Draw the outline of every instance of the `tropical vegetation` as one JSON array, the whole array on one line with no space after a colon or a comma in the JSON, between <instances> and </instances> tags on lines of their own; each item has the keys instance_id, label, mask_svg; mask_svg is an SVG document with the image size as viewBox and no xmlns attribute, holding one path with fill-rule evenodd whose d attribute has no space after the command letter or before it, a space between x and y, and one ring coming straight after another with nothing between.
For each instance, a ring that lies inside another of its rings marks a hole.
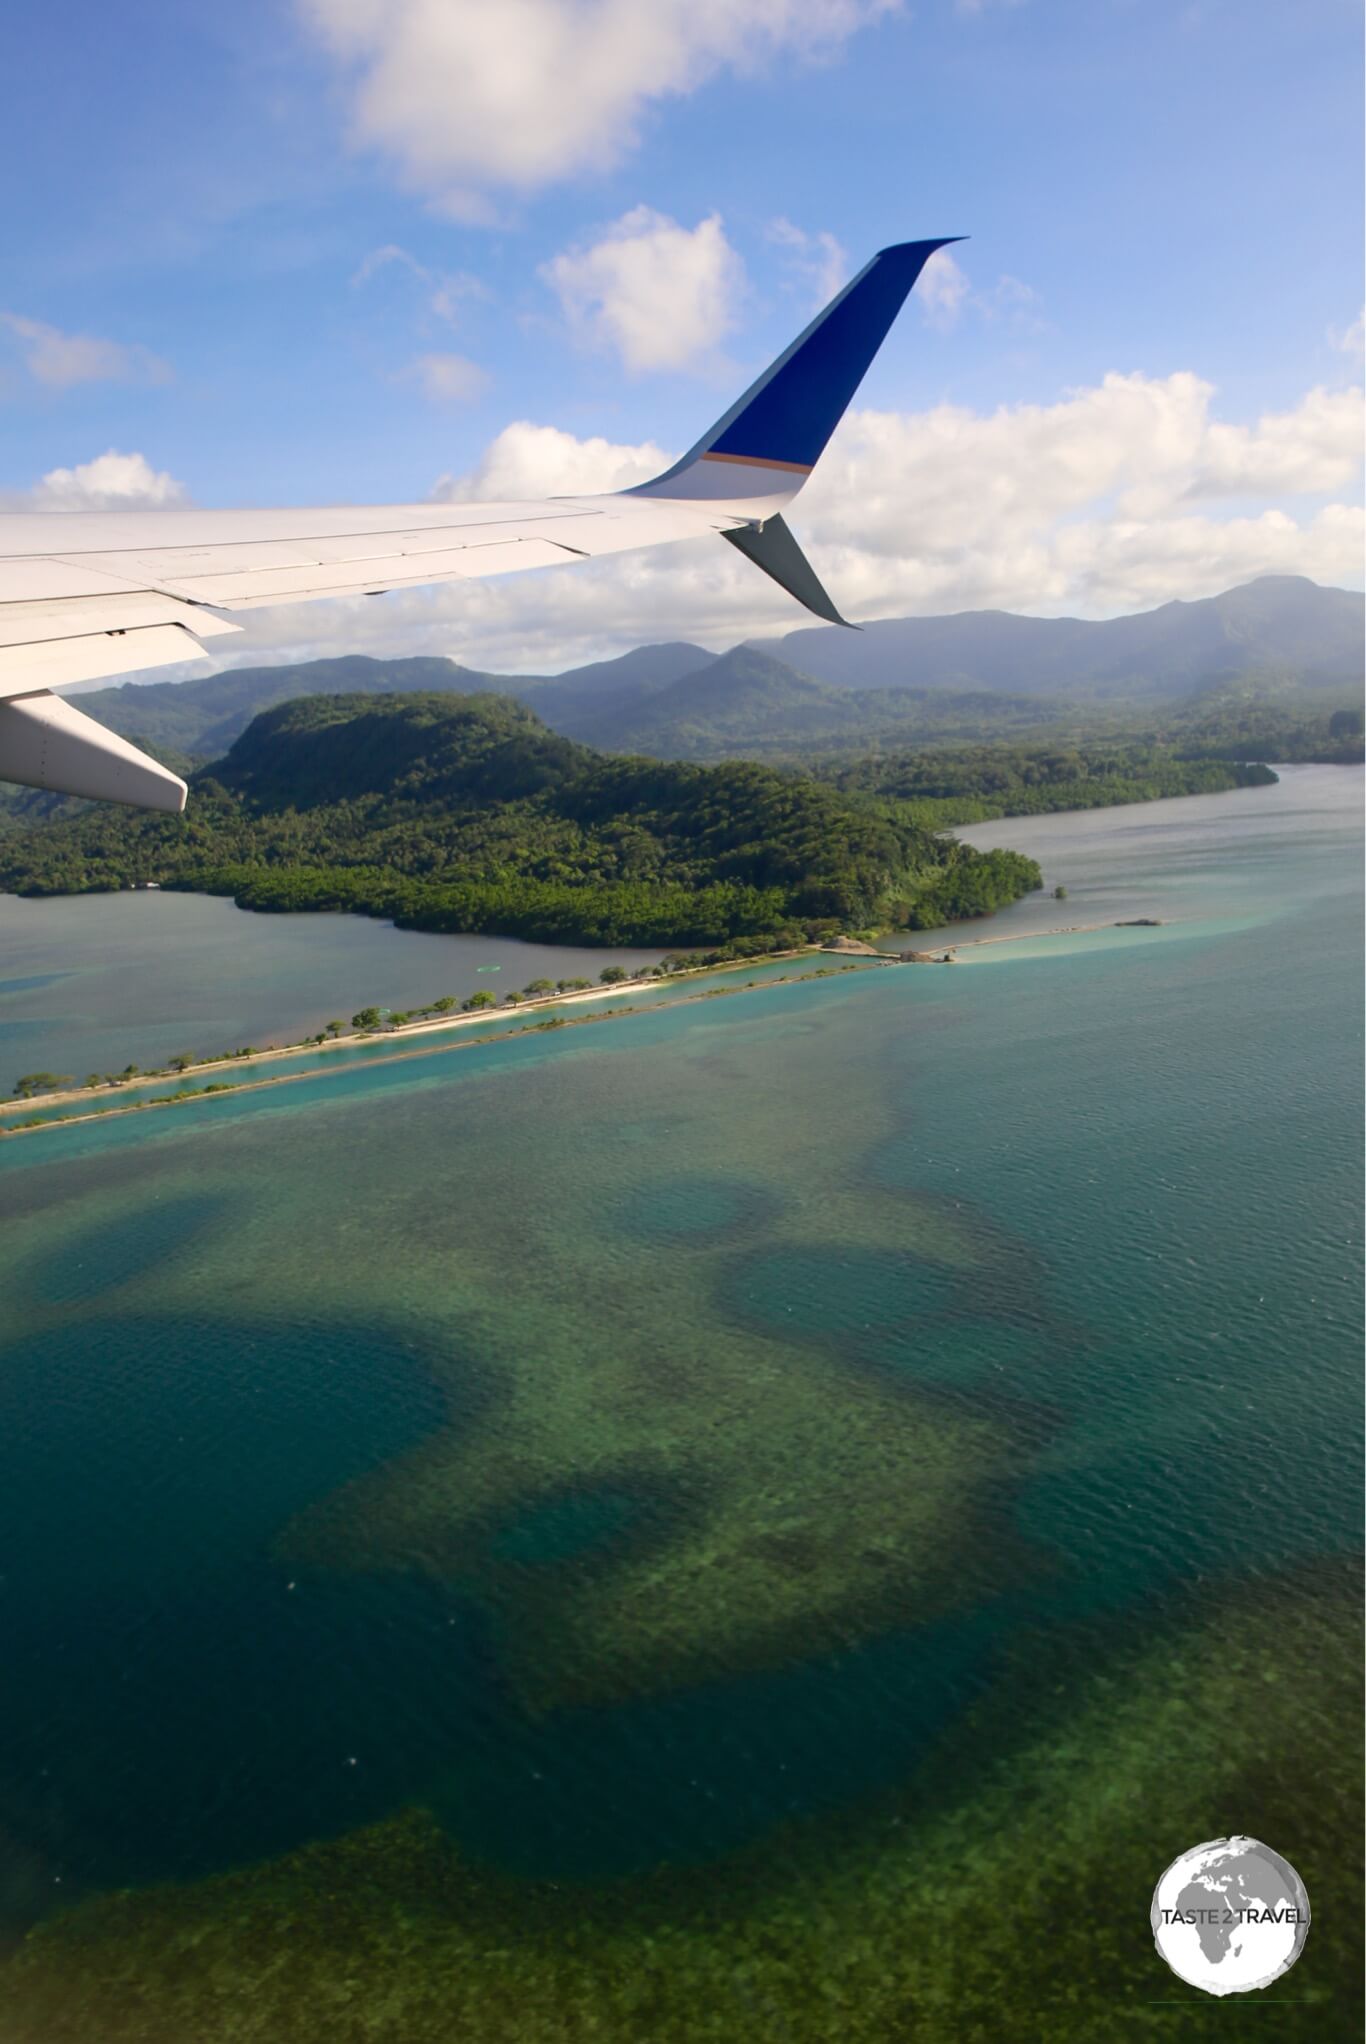
<instances>
[{"instance_id":1,"label":"tropical vegetation","mask_svg":"<svg viewBox=\"0 0 1366 2044\"><path fill-rule=\"evenodd\" d=\"M991 912L1041 882L1037 866L1008 852L978 853L939 837L901 805L745 761L709 766L604 756L548 730L532 712L505 696L310 696L258 715L222 760L196 773L191 804L181 818L106 807L10 834L0 841L0 887L24 894L70 893L149 885L231 895L245 909L355 911L425 930L499 933L542 941L602 945L724 946L741 937L786 942L885 920L917 924Z\"/></svg>"}]
</instances>

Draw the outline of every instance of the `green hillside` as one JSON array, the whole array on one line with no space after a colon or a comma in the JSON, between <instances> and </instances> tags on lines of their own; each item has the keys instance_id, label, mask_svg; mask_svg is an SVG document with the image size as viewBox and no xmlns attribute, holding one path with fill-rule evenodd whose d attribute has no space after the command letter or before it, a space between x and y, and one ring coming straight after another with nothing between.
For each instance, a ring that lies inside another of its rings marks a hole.
<instances>
[{"instance_id":1,"label":"green hillside","mask_svg":"<svg viewBox=\"0 0 1366 2044\"><path fill-rule=\"evenodd\" d=\"M22 893L69 893L144 883L230 894L244 906L268 910L347 909L433 930L498 932L549 941L711 945L864 926L885 919L924 923L988 912L1040 883L1037 866L1006 851L983 855L943 841L895 807L746 762L712 767L603 756L552 732L528 709L504 696L308 696L258 715L221 762L196 774L187 813L177 819L106 807L7 836L0 845L0 887Z\"/></svg>"},{"instance_id":2,"label":"green hillside","mask_svg":"<svg viewBox=\"0 0 1366 2044\"><path fill-rule=\"evenodd\" d=\"M1277 777L1267 764L1175 757L1156 744L1137 742L1045 747L968 746L949 751L884 753L821 762L811 770L844 793L881 798L921 823L936 829L997 818L1107 807L1275 783Z\"/></svg>"},{"instance_id":3,"label":"green hillside","mask_svg":"<svg viewBox=\"0 0 1366 2044\"><path fill-rule=\"evenodd\" d=\"M306 694L381 693L448 691L469 694L493 685L491 679L441 656L382 660L356 655L287 665L234 668L177 682L127 683L84 693L74 699L80 709L139 745L174 746L184 754L203 760L221 757L259 712Z\"/></svg>"},{"instance_id":4,"label":"green hillside","mask_svg":"<svg viewBox=\"0 0 1366 2044\"><path fill-rule=\"evenodd\" d=\"M382 659L357 655L292 664L236 668L179 682L126 684L86 692L76 699L81 709L134 742L202 760L220 758L259 713L286 701L314 694L482 693L487 691L544 698L552 690L559 701L589 705L624 691L641 696L706 663L711 656L695 645L678 642L638 647L615 659L596 662L555 677L483 673L441 656Z\"/></svg>"},{"instance_id":5,"label":"green hillside","mask_svg":"<svg viewBox=\"0 0 1366 2044\"><path fill-rule=\"evenodd\" d=\"M995 611L875 621L859 632L811 627L714 656L687 642L652 644L551 677L479 672L446 658L378 659L361 655L289 665L232 669L185 682L124 685L81 694L79 707L179 770L223 756L260 712L306 695L497 694L528 704L550 729L600 750L704 761L741 758L812 763L880 749L975 746L987 741L1071 746L1122 737L1210 757L1297 760L1359 758L1362 687L1362 597L1293 577L1265 577L1217 597L1102 621L1030 618ZM73 800L0 788L0 832L80 813Z\"/></svg>"}]
</instances>

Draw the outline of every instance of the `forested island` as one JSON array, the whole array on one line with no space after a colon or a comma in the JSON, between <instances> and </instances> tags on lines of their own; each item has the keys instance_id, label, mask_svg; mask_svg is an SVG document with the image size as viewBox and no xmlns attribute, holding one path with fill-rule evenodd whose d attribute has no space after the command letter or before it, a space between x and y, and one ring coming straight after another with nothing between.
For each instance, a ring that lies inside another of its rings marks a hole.
<instances>
[{"instance_id":1,"label":"forested island","mask_svg":"<svg viewBox=\"0 0 1366 2044\"><path fill-rule=\"evenodd\" d=\"M924 927L990 913L1042 884L1036 863L1004 849L983 854L939 835L906 805L745 761L709 766L605 756L551 731L528 709L507 697L442 694L303 697L259 714L220 760L196 772L186 815L174 818L103 806L8 833L0 842L0 888L22 894L64 894L150 885L229 895L243 907L269 911L342 910L390 919L408 929L496 933L546 942L670 946L780 945L873 925Z\"/></svg>"},{"instance_id":2,"label":"forested island","mask_svg":"<svg viewBox=\"0 0 1366 2044\"><path fill-rule=\"evenodd\" d=\"M824 763L811 770L843 793L880 798L922 825L937 829L999 818L1122 805L1180 796L1223 792L1234 787L1275 784L1276 775L1265 763L1181 758L1149 740L1067 746L982 745L943 750L865 754Z\"/></svg>"}]
</instances>

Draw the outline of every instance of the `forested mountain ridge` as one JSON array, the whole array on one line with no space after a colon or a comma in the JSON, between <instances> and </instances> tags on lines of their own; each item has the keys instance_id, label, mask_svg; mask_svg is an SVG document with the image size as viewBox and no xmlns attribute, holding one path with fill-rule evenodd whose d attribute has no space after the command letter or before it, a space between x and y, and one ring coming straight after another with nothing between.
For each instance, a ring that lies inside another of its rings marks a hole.
<instances>
[{"instance_id":1,"label":"forested mountain ridge","mask_svg":"<svg viewBox=\"0 0 1366 2044\"><path fill-rule=\"evenodd\" d=\"M742 645L647 694L563 704L550 692L537 701L549 723L603 749L646 753L665 758L795 757L825 747L920 741L952 742L1037 729L1065 712L1033 697L884 688L840 689L811 679L753 645Z\"/></svg>"},{"instance_id":2,"label":"forested mountain ridge","mask_svg":"<svg viewBox=\"0 0 1366 2044\"><path fill-rule=\"evenodd\" d=\"M233 668L176 682L122 683L72 697L81 710L138 744L169 745L199 761L222 757L256 714L306 694L386 693L448 690L469 693L483 690L487 677L440 656L380 660L353 655L296 664Z\"/></svg>"},{"instance_id":3,"label":"forested mountain ridge","mask_svg":"<svg viewBox=\"0 0 1366 2044\"><path fill-rule=\"evenodd\" d=\"M697 645L675 642L640 646L614 659L595 662L555 677L485 673L440 655L382 659L360 654L294 664L233 668L179 682L127 683L85 692L74 699L81 709L133 741L203 760L220 758L261 711L305 695L432 692L509 694L520 699L553 690L562 702L591 702L624 691L641 696L708 662L713 657Z\"/></svg>"},{"instance_id":4,"label":"forested mountain ridge","mask_svg":"<svg viewBox=\"0 0 1366 2044\"><path fill-rule=\"evenodd\" d=\"M1262 693L1340 691L1345 704L1360 696L1363 672L1363 595L1318 585L1304 577L1271 575L1195 602L1174 601L1148 611L1097 621L1023 616L999 610L872 621L857 635L832 627L802 627L780 638L755 641L756 647L833 686L986 690L1099 701L1176 702L1235 685L1257 687Z\"/></svg>"},{"instance_id":5,"label":"forested mountain ridge","mask_svg":"<svg viewBox=\"0 0 1366 2044\"><path fill-rule=\"evenodd\" d=\"M553 677L484 673L444 658L380 660L360 655L290 666L242 668L179 683L127 684L78 696L81 708L170 763L220 758L260 711L307 694L498 693L530 704L551 728L603 750L644 751L669 758L783 757L876 744L952 744L1066 727L1075 738L1131 721L1147 709L1168 725L1215 716L1255 748L1270 737L1274 717L1326 724L1331 712L1361 709L1363 605L1361 596L1292 577L1266 577L1217 597L1098 622L985 612L874 621L857 634L834 627L808 628L713 655L685 642L651 645Z\"/></svg>"},{"instance_id":6,"label":"forested mountain ridge","mask_svg":"<svg viewBox=\"0 0 1366 2044\"><path fill-rule=\"evenodd\" d=\"M22 893L67 893L148 883L232 894L244 906L269 909L347 908L430 929L489 930L552 941L710 945L755 938L786 939L885 920L925 924L989 911L1040 883L1037 866L1008 852L981 854L945 841L891 806L751 763L710 766L602 756L548 730L531 711L503 696L308 696L257 716L222 761L196 774L186 815L173 818L105 807L7 837L0 845L0 887Z\"/></svg>"}]
</instances>

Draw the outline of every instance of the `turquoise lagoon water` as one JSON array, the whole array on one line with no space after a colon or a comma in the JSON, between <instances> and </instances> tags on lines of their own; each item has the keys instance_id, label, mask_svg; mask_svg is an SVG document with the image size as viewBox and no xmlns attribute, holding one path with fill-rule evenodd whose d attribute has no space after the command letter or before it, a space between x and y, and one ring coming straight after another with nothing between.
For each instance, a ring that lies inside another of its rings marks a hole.
<instances>
[{"instance_id":1,"label":"turquoise lagoon water","mask_svg":"<svg viewBox=\"0 0 1366 2044\"><path fill-rule=\"evenodd\" d=\"M542 1029L551 1014L533 1005L521 1011L499 1007L484 1018L420 1027L266 1057L239 1058L188 1080L173 1076L129 1082L114 1091L100 1090L88 1098L30 1111L22 1100L0 1101L4 1127L21 1122L64 1120L83 1114L110 1112L176 1095L187 1084L198 1089L220 1082L236 1087L256 1080L342 1072L357 1066L457 1050L514 1032ZM791 956L634 986L578 994L568 1008L550 1011L571 1021L592 1020L723 992L825 974L882 969L864 958L834 959L809 950ZM543 952L550 965L585 954ZM599 952L592 957L639 958L639 954ZM515 988L524 983L511 978L507 984ZM571 976L567 964L557 976Z\"/></svg>"},{"instance_id":2,"label":"turquoise lagoon water","mask_svg":"<svg viewBox=\"0 0 1366 2044\"><path fill-rule=\"evenodd\" d=\"M15 1930L86 1894L239 1866L421 1806L474 1862L511 1877L595 1886L673 1864L704 1869L774 1830L892 1795L1014 1671L1022 1740L1055 1652L1160 1630L1167 1609L1332 1564L1360 1544L1360 774L1304 767L1272 789L972 831L1035 854L1069 900L1022 903L991 934L1150 913L1166 927L982 946L963 968L861 972L279 1089L15 1142L1 1149L0 1546L7 1678L0 1690L0 1907ZM1153 1876L1193 1839L1153 1837Z\"/></svg>"}]
</instances>

